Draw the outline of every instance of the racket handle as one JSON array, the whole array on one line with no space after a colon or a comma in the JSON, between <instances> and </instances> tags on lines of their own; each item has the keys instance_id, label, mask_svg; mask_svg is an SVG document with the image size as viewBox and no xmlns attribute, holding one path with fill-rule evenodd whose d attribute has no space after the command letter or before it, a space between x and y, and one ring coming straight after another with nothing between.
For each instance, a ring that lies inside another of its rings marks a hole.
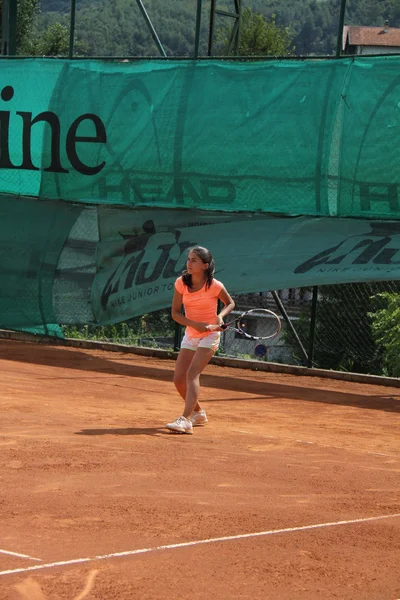
<instances>
[{"instance_id":1,"label":"racket handle","mask_svg":"<svg viewBox=\"0 0 400 600\"><path fill-rule=\"evenodd\" d=\"M228 324L225 323L220 326L222 330L223 328L223 330L227 329L228 325Z\"/></svg>"}]
</instances>

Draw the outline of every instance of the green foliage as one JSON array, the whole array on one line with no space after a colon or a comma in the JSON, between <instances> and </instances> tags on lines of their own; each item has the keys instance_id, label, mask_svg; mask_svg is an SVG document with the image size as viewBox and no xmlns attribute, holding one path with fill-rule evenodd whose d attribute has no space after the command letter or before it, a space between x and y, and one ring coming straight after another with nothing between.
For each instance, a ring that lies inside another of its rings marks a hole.
<instances>
[{"instance_id":1,"label":"green foliage","mask_svg":"<svg viewBox=\"0 0 400 600\"><path fill-rule=\"evenodd\" d=\"M290 53L294 45L296 55L330 55L335 54L339 22L340 0L293 0L286 2L275 0L247 0L242 15L242 46L239 53L253 55L257 53L284 56ZM158 50L135 0L79 0L77 4L76 25L77 38L86 43L87 53L94 56L159 56ZM143 0L147 12L168 55L173 56L193 56L197 0ZM23 12L26 25L22 25L18 48L22 47L22 37L26 41L32 24L31 13L35 21L33 33L39 36L51 25L57 22L69 29L70 0L41 0L41 14L36 17L38 0L18 0L18 10ZM400 27L400 0L347 0L345 24L354 25L382 26L387 19L392 27ZM200 54L204 56L207 52L210 7L208 2L203 2ZM232 25L232 19L218 16L215 26L225 33L225 39L229 37L226 24ZM233 12L233 0L218 0L218 8Z\"/></svg>"},{"instance_id":2,"label":"green foliage","mask_svg":"<svg viewBox=\"0 0 400 600\"><path fill-rule=\"evenodd\" d=\"M16 41L17 45L17 51L24 46L25 43L31 38L35 19L39 12L39 8L40 0L19 0L17 4L17 37Z\"/></svg>"},{"instance_id":3,"label":"green foliage","mask_svg":"<svg viewBox=\"0 0 400 600\"><path fill-rule=\"evenodd\" d=\"M388 375L394 377L400 377L400 293L390 293L386 292L378 295L384 301L384 307L374 313L369 314L372 321L372 333L375 340L383 349L383 356L382 358L385 369Z\"/></svg>"},{"instance_id":4,"label":"green foliage","mask_svg":"<svg viewBox=\"0 0 400 600\"><path fill-rule=\"evenodd\" d=\"M65 26L57 22L54 24L49 26L38 40L39 51L38 53L45 56L50 56L67 55L69 48L69 29Z\"/></svg>"},{"instance_id":5,"label":"green foliage","mask_svg":"<svg viewBox=\"0 0 400 600\"><path fill-rule=\"evenodd\" d=\"M111 56L159 56L160 54L135 0L113 0L113 2L104 1L91 3L85 2L77 13L76 26L77 35L88 44L90 55ZM149 16L167 54L171 56L193 56L194 44L196 5L196 0L171 0L167 3L163 0L146 0L144 3ZM203 52L205 47L203 42Z\"/></svg>"},{"instance_id":6,"label":"green foliage","mask_svg":"<svg viewBox=\"0 0 400 600\"><path fill-rule=\"evenodd\" d=\"M169 309L165 309L144 315L125 322L99 327L91 325L87 325L78 327L74 326L62 326L63 334L68 338L91 340L95 341L110 342L137 346L144 345L147 347L171 347L172 349L175 324L172 320Z\"/></svg>"},{"instance_id":7,"label":"green foliage","mask_svg":"<svg viewBox=\"0 0 400 600\"><path fill-rule=\"evenodd\" d=\"M17 22L16 41L17 53L22 54L26 44L29 44L29 40L32 38L35 20L39 12L39 8L40 0L18 0L17 7ZM2 16L3 2L0 0L0 29L2 25Z\"/></svg>"},{"instance_id":8,"label":"green foliage","mask_svg":"<svg viewBox=\"0 0 400 600\"><path fill-rule=\"evenodd\" d=\"M314 365L320 368L382 375L384 367L382 361L382 350L372 330L372 314L381 309L382 303L380 296L384 284L378 282L367 284L350 284L320 287L319 292L314 343ZM310 338L310 315L311 309L309 305L302 313L295 325L296 330L304 346L308 351ZM296 345L288 331L286 335L286 341L291 344L295 353L297 353ZM298 361L302 363L302 357L298 356Z\"/></svg>"},{"instance_id":9,"label":"green foliage","mask_svg":"<svg viewBox=\"0 0 400 600\"><path fill-rule=\"evenodd\" d=\"M36 40L36 53L45 56L64 56L68 55L70 42L69 37L70 33L68 27L57 22L49 26ZM75 39L74 42L74 55L85 55L88 51L88 43Z\"/></svg>"},{"instance_id":10,"label":"green foliage","mask_svg":"<svg viewBox=\"0 0 400 600\"><path fill-rule=\"evenodd\" d=\"M32 56L67 56L69 51L69 26L58 22L49 22L45 28L38 34L35 24L35 20L38 13L37 5L38 7L39 0L24 0L21 5L19 4L17 39L17 52L19 55ZM88 51L88 43L78 40L75 35L74 48L74 55L85 55Z\"/></svg>"},{"instance_id":11,"label":"green foliage","mask_svg":"<svg viewBox=\"0 0 400 600\"><path fill-rule=\"evenodd\" d=\"M288 56L293 54L294 48L292 44L290 32L288 27L282 27L276 24L276 16L274 13L269 19L260 14L254 13L250 7L246 7L242 13L239 48L239 55L244 56ZM224 54L228 53L230 29L227 25L224 30L220 32L220 36L224 42L225 50Z\"/></svg>"}]
</instances>

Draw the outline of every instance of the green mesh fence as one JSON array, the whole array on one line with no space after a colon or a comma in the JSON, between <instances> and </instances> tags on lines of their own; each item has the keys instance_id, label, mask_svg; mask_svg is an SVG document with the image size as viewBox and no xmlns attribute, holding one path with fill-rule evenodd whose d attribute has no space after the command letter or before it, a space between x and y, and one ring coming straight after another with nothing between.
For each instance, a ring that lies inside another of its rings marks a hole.
<instances>
[{"instance_id":1,"label":"green mesh fence","mask_svg":"<svg viewBox=\"0 0 400 600\"><path fill-rule=\"evenodd\" d=\"M316 292L318 298L313 345L312 365L319 368L399 377L400 373L400 329L398 322L400 311L400 281L383 281L378 282L324 286L318 287ZM279 307L270 292L240 295L235 296L237 312L257 307L271 309L280 316L282 327L280 335L272 340L260 342L245 339L229 330L223 334L220 353L228 356L298 365L309 365L311 336L312 288L290 288L278 291ZM262 315L248 319L247 329L250 333L262 330ZM260 343L266 345L266 355L260 359L257 355L257 347Z\"/></svg>"},{"instance_id":2,"label":"green mesh fence","mask_svg":"<svg viewBox=\"0 0 400 600\"><path fill-rule=\"evenodd\" d=\"M27 60L2 62L1 121L1 190L6 193L93 203L120 204L132 206L177 207L211 210L263 212L281 214L396 218L400 216L397 193L399 178L397 147L399 118L398 91L400 58L396 56L319 61L277 61L250 63L214 61L148 61L126 62Z\"/></svg>"},{"instance_id":3,"label":"green mesh fence","mask_svg":"<svg viewBox=\"0 0 400 600\"><path fill-rule=\"evenodd\" d=\"M396 377L400 376L400 282L394 281L376 282L317 287L318 301L313 346L312 363L314 367ZM310 365L312 305L313 288L307 287L243 294L234 294L236 306L233 314L238 315L249 309L266 308L275 312L281 319L281 332L276 338L269 340L250 340L231 330L222 333L218 356L248 360L306 366ZM143 315L119 324L103 326L62 327L67 337L96 340L172 351L178 347L184 328L177 331L168 308ZM260 335L265 329L264 321L267 317L259 312L244 319L247 331L253 335Z\"/></svg>"},{"instance_id":4,"label":"green mesh fence","mask_svg":"<svg viewBox=\"0 0 400 600\"><path fill-rule=\"evenodd\" d=\"M3 196L1 200L3 212L0 222L1 256L3 283L0 294L0 326L13 329L41 327L57 333L57 324L93 324L104 325L126 321L170 306L175 281L185 267L188 249L198 244L211 248L216 261L216 275L232 294L253 293L261 289L277 290L292 287L400 279L400 223L393 221L371 221L359 219L292 217L169 209L128 209Z\"/></svg>"},{"instance_id":5,"label":"green mesh fence","mask_svg":"<svg viewBox=\"0 0 400 600\"><path fill-rule=\"evenodd\" d=\"M318 287L318 304L314 337L314 346L313 365L320 368L365 372L376 372L380 370L379 347L372 338L372 313L382 304L377 296L382 291L393 293L400 288L397 282L386 282ZM289 288L276 291L278 303L271 292L265 292L235 295L236 307L234 311L238 314L251 308L268 308L280 316L281 324L281 332L275 339L263 341L251 341L232 331L226 331L222 338L221 353L230 356L281 363L307 366L309 364L312 300L313 288ZM246 320L247 331L251 334L257 335L262 332L265 316L257 313ZM266 355L260 358L256 355L260 343L266 347Z\"/></svg>"},{"instance_id":6,"label":"green mesh fence","mask_svg":"<svg viewBox=\"0 0 400 600\"><path fill-rule=\"evenodd\" d=\"M188 248L198 243L210 247L217 261L217 276L235 296L260 294L259 290L305 289L311 286L359 285L400 280L400 227L398 155L400 56L316 61L225 62L221 61L146 61L126 62L27 60L0 63L3 77L0 93L0 181L2 216L0 227L2 286L0 294L0 327L63 336L61 327L86 327L87 335L98 327L114 327L112 336L163 347L171 345L174 333L162 310L170 305L174 282L184 267ZM285 326L278 344L268 349L268 360L302 360L286 335ZM239 339L225 337L222 351L239 355L252 354ZM316 331L332 348L338 336L329 337L327 329ZM297 309L292 319L301 327L308 317ZM350 295L355 307L362 303L354 288ZM319 299L321 307L332 294L326 290ZM350 355L340 365L359 364ZM322 366L330 363L326 356L316 361ZM348 337L342 343L349 348L355 344ZM147 315L161 314L157 324ZM375 356L366 359L373 371Z\"/></svg>"}]
</instances>

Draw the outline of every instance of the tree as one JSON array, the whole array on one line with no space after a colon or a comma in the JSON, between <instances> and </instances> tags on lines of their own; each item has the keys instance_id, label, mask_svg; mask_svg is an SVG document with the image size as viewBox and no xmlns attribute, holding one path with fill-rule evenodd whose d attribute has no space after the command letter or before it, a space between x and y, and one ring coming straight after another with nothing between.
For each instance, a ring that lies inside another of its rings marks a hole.
<instances>
[{"instance_id":1,"label":"tree","mask_svg":"<svg viewBox=\"0 0 400 600\"><path fill-rule=\"evenodd\" d=\"M22 55L33 56L64 56L68 55L69 49L69 27L58 22L56 22L48 25L44 31L39 35L35 35L31 29L28 35L25 36L19 49L18 53ZM75 38L74 49L74 55L85 55L88 51L88 44Z\"/></svg>"},{"instance_id":2,"label":"tree","mask_svg":"<svg viewBox=\"0 0 400 600\"><path fill-rule=\"evenodd\" d=\"M49 26L40 37L38 40L38 54L45 56L60 56L68 54L69 46L69 29L65 26L57 22L54 24Z\"/></svg>"},{"instance_id":3,"label":"tree","mask_svg":"<svg viewBox=\"0 0 400 600\"><path fill-rule=\"evenodd\" d=\"M51 23L38 35L35 31L37 17L40 13L40 0L18 0L17 7L16 42L17 54L29 56L48 56L67 55L69 48L69 28L59 22ZM76 40L75 45L75 54L86 54L88 49L88 43ZM2 25L2 14L3 0L0 0L0 29Z\"/></svg>"},{"instance_id":4,"label":"tree","mask_svg":"<svg viewBox=\"0 0 400 600\"><path fill-rule=\"evenodd\" d=\"M55 24L49 25L40 37L36 39L36 54L43 56L64 56L68 54L69 50L69 28L57 22ZM76 40L74 44L74 54L86 54L88 49L87 43Z\"/></svg>"},{"instance_id":5,"label":"tree","mask_svg":"<svg viewBox=\"0 0 400 600\"><path fill-rule=\"evenodd\" d=\"M399 27L400 23L400 0L389 0L387 8L386 18L389 20L389 25L393 27Z\"/></svg>"},{"instance_id":6,"label":"tree","mask_svg":"<svg viewBox=\"0 0 400 600\"><path fill-rule=\"evenodd\" d=\"M34 21L39 12L39 4L40 0L19 0L17 4L17 34L16 38L17 52L20 53L18 49L23 49L25 43L32 35L34 25Z\"/></svg>"},{"instance_id":7,"label":"tree","mask_svg":"<svg viewBox=\"0 0 400 600\"><path fill-rule=\"evenodd\" d=\"M39 4L40 0L18 0L17 7L16 45L18 54L23 54L26 42L32 35L34 25L34 21L39 12ZM3 0L0 0L0 30L2 26L3 6Z\"/></svg>"},{"instance_id":8,"label":"tree","mask_svg":"<svg viewBox=\"0 0 400 600\"><path fill-rule=\"evenodd\" d=\"M242 40L240 55L253 54L284 56L294 53L300 55L333 55L336 49L339 19L340 0L292 0L286 3L275 0L249 0L245 3L248 8L242 11ZM78 0L76 30L79 39L87 42L89 55L141 56L158 55L158 51L145 24L136 0ZM168 55L173 56L193 56L197 0L145 0L145 5L148 13ZM382 26L387 18L391 27L400 27L400 0L347 0L345 25ZM40 35L48 26L58 22L68 27L69 21L70 0L40 0L41 13L34 20L34 31ZM208 30L207 7L202 19L200 42L200 55L204 56L207 52ZM226 54L226 47L231 31L225 26L215 44L216 54ZM272 48L264 43L265 28L278 34L278 39L274 40ZM255 39L256 51L246 41L248 23L253 31L252 45ZM37 0L18 0L18 6L22 8ZM224 8L232 6L232 0L221 1ZM210 4L203 1L204 8ZM290 26L290 36L286 35Z\"/></svg>"},{"instance_id":9,"label":"tree","mask_svg":"<svg viewBox=\"0 0 400 600\"><path fill-rule=\"evenodd\" d=\"M386 293L378 294L384 302L385 306L374 313L369 313L372 320L372 333L375 340L383 349L383 356L382 358L384 367L388 375L394 377L400 377L400 293Z\"/></svg>"},{"instance_id":10,"label":"tree","mask_svg":"<svg viewBox=\"0 0 400 600\"><path fill-rule=\"evenodd\" d=\"M242 13L240 30L239 55L244 56L291 56L294 52L289 27L283 27L276 24L276 15L272 14L271 18L265 18L262 14L253 13L251 7L247 7ZM219 33L219 37L223 42L227 51L229 43L229 37L231 32L228 26Z\"/></svg>"}]
</instances>

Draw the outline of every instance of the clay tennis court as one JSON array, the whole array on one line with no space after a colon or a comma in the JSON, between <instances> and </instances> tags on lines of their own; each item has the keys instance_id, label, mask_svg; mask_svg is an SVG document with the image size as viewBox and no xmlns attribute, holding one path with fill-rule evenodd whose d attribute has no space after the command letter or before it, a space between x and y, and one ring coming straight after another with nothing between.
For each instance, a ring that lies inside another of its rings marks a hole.
<instances>
[{"instance_id":1,"label":"clay tennis court","mask_svg":"<svg viewBox=\"0 0 400 600\"><path fill-rule=\"evenodd\" d=\"M202 400L211 421L205 428L195 428L193 436L169 433L163 425L180 414L181 405L172 383L174 361L123 353L0 340L0 366L2 375L0 448L1 474L0 596L1 600L83 598L109 600L172 598L314 599L393 600L400 598L400 389L381 386L209 365L202 377Z\"/></svg>"}]
</instances>

